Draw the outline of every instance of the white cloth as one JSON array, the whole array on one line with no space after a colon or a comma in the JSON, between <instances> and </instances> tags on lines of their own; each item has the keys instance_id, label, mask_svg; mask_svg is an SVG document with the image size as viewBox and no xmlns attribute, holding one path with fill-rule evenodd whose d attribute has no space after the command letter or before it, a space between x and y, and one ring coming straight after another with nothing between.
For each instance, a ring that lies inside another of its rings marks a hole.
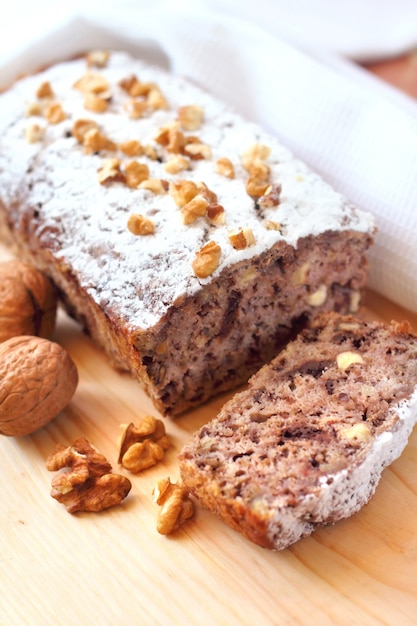
<instances>
[{"instance_id":1,"label":"white cloth","mask_svg":"<svg viewBox=\"0 0 417 626\"><path fill-rule=\"evenodd\" d=\"M374 212L379 231L370 258L370 286L401 305L417 313L417 103L359 68L349 58L372 58L405 51L417 45L417 4L414 0L378 1L349 0L336 3L329 0L310 0L239 2L235 0L151 2L122 0L118 2L52 2L38 0L35 7L17 1L16 11L0 25L0 84L5 84L19 73L84 49L99 46L125 48L198 82L211 92L228 102L248 118L258 122L273 132L299 156L357 205Z\"/></svg>"}]
</instances>

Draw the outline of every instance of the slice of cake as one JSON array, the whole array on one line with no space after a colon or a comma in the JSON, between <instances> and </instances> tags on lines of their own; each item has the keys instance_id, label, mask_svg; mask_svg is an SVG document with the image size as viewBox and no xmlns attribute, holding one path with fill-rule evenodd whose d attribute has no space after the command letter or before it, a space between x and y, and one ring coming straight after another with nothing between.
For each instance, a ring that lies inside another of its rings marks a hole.
<instances>
[{"instance_id":1,"label":"slice of cake","mask_svg":"<svg viewBox=\"0 0 417 626\"><path fill-rule=\"evenodd\" d=\"M417 418L417 338L407 323L386 325L325 312L277 357L252 377L247 390L237 394L226 404L214 420L201 428L181 452L180 464L183 483L200 502L249 539L266 548L283 549L320 526L346 518L360 509L374 493L383 469L401 454Z\"/></svg>"},{"instance_id":2,"label":"slice of cake","mask_svg":"<svg viewBox=\"0 0 417 626\"><path fill-rule=\"evenodd\" d=\"M19 253L52 277L70 314L77 318L118 367L129 371L141 381L162 413L177 414L243 382L274 355L289 335L321 310L355 311L368 273L365 255L374 235L373 217L352 207L345 199L259 127L245 121L195 85L120 53L95 52L76 60L61 63L18 81L0 97L0 229L4 241L11 242Z\"/></svg>"}]
</instances>

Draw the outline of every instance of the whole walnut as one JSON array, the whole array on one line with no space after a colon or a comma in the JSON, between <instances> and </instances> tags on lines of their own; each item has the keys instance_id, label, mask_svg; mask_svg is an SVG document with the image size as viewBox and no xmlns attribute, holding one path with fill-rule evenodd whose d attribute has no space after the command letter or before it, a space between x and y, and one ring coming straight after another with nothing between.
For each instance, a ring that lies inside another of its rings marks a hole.
<instances>
[{"instance_id":1,"label":"whole walnut","mask_svg":"<svg viewBox=\"0 0 417 626\"><path fill-rule=\"evenodd\" d=\"M22 335L35 335L43 337L50 337L55 327L57 304L56 292L50 280L39 270L28 263L17 260L13 260L0 263L0 343L11 337Z\"/></svg>"},{"instance_id":2,"label":"whole walnut","mask_svg":"<svg viewBox=\"0 0 417 626\"><path fill-rule=\"evenodd\" d=\"M11 436L27 435L44 426L54 418L69 404L78 384L78 372L75 364L66 350L59 344L48 339L35 336L18 336L9 339L0 344L0 434Z\"/></svg>"}]
</instances>

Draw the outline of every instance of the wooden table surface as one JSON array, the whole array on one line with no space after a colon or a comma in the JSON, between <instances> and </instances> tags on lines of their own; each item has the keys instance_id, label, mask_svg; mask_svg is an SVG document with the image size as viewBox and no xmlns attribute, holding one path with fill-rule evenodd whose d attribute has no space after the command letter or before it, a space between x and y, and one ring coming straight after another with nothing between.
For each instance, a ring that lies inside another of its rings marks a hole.
<instances>
[{"instance_id":1,"label":"wooden table surface","mask_svg":"<svg viewBox=\"0 0 417 626\"><path fill-rule=\"evenodd\" d=\"M269 552L246 541L207 512L199 509L194 519L169 538L156 532L157 508L150 495L157 479L167 476L178 478L176 454L193 431L215 414L226 398L222 397L174 421L165 422L173 444L161 464L135 476L123 471L132 481L132 491L122 505L101 513L71 515L49 495L52 475L44 466L47 456L58 442L69 446L77 436L85 436L110 460L116 473L119 426L149 413L157 415L137 382L113 370L103 355L64 313L60 313L54 339L67 348L79 368L80 384L70 405L50 425L28 437L0 439L0 581L0 626L82 626L189 625L290 625L294 624L335 625L417 625L417 431L413 433L403 455L386 470L373 500L352 518L320 530L283 552ZM401 309L376 293L368 292L362 315L380 319L409 319L417 330L417 315Z\"/></svg>"}]
</instances>

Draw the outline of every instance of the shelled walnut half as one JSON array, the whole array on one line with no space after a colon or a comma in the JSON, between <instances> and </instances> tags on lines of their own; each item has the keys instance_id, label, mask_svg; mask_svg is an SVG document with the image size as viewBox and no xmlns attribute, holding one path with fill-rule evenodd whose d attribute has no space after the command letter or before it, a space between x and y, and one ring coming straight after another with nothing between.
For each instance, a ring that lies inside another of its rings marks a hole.
<instances>
[{"instance_id":1,"label":"shelled walnut half","mask_svg":"<svg viewBox=\"0 0 417 626\"><path fill-rule=\"evenodd\" d=\"M131 483L127 477L117 474L113 474L111 465L105 457L87 440L81 437L74 441L72 445L68 447L58 444L47 460L46 466L49 471L60 471L52 480L51 496L64 505L69 513L84 512L99 512L121 503L131 490Z\"/></svg>"},{"instance_id":2,"label":"shelled walnut half","mask_svg":"<svg viewBox=\"0 0 417 626\"><path fill-rule=\"evenodd\" d=\"M136 425L132 423L120 425L122 430L119 442L119 454L118 463L133 473L137 473L151 467L163 459L166 450L170 444L169 438L165 431L165 427L162 421L150 415L141 418L143 419Z\"/></svg>"}]
</instances>

